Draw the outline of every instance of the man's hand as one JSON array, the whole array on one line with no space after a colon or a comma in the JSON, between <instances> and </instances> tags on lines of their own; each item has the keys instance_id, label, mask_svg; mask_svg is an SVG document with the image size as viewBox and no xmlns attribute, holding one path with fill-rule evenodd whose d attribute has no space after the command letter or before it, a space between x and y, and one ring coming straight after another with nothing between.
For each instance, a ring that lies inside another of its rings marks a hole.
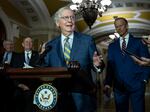
<instances>
[{"instance_id":1,"label":"man's hand","mask_svg":"<svg viewBox=\"0 0 150 112\"><path fill-rule=\"evenodd\" d=\"M150 45L150 36L149 34L148 38L143 38L142 41L144 44L149 45Z\"/></svg>"},{"instance_id":2,"label":"man's hand","mask_svg":"<svg viewBox=\"0 0 150 112\"><path fill-rule=\"evenodd\" d=\"M24 91L29 90L29 87L24 84L19 84L18 87L22 89Z\"/></svg>"},{"instance_id":3,"label":"man's hand","mask_svg":"<svg viewBox=\"0 0 150 112\"><path fill-rule=\"evenodd\" d=\"M103 89L104 94L108 97L110 97L111 93L111 87L109 85L105 85Z\"/></svg>"},{"instance_id":4,"label":"man's hand","mask_svg":"<svg viewBox=\"0 0 150 112\"><path fill-rule=\"evenodd\" d=\"M141 59L136 58L135 56L131 56L134 61L141 66L150 66L150 59L143 57L141 57Z\"/></svg>"},{"instance_id":5,"label":"man's hand","mask_svg":"<svg viewBox=\"0 0 150 112\"><path fill-rule=\"evenodd\" d=\"M93 57L93 65L97 66L95 67L101 66L103 58L102 59L102 55L99 56L97 52L95 50Z\"/></svg>"}]
</instances>

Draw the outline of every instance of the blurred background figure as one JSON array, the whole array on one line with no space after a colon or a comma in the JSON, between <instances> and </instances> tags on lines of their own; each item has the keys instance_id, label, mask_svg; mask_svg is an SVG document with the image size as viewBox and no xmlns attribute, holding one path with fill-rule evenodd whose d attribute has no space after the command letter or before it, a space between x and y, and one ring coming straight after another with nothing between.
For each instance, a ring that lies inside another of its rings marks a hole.
<instances>
[{"instance_id":1,"label":"blurred background figure","mask_svg":"<svg viewBox=\"0 0 150 112\"><path fill-rule=\"evenodd\" d=\"M1 66L2 65L6 63L10 65L11 67L15 66L13 67L17 66L15 64L17 54L18 53L14 52L14 45L13 41L9 40L4 40L3 42L3 46L5 50L5 52L1 54L0 59Z\"/></svg>"},{"instance_id":2,"label":"blurred background figure","mask_svg":"<svg viewBox=\"0 0 150 112\"><path fill-rule=\"evenodd\" d=\"M0 87L2 91L1 93L0 91L1 101L3 102L1 106L0 104L0 107L2 112L6 112L15 111L14 99L14 95L17 85L16 87L14 82L13 79L12 79L8 76L7 76L3 70L4 69L0 69ZM3 42L3 46L5 50L0 56L0 62L2 67L4 67L4 64L9 64L9 66L13 66L16 53L14 51L14 45L13 41L9 40L4 40Z\"/></svg>"},{"instance_id":3,"label":"blurred background figure","mask_svg":"<svg viewBox=\"0 0 150 112\"><path fill-rule=\"evenodd\" d=\"M41 81L37 79L27 79L23 78L25 79L17 79L16 82L19 83L19 87L24 89L20 90L19 89L16 93L16 104L17 112L33 112L33 99L34 93L37 88L41 83ZM34 51L33 48L33 42L31 37L27 37L23 39L22 45L24 50L22 51L24 52L19 53L19 61L15 62L19 64L17 64L17 68L24 68L24 69L28 68L32 68L37 66L37 60L39 60L39 55L38 51Z\"/></svg>"},{"instance_id":4,"label":"blurred background figure","mask_svg":"<svg viewBox=\"0 0 150 112\"><path fill-rule=\"evenodd\" d=\"M25 67L25 65L30 65L28 66L35 67L37 65L37 61L39 58L39 54L37 50L36 52L33 48L33 42L31 37L26 37L25 39L24 37L22 44L24 50L21 54L20 52L20 56L19 67L23 68L21 67Z\"/></svg>"}]
</instances>

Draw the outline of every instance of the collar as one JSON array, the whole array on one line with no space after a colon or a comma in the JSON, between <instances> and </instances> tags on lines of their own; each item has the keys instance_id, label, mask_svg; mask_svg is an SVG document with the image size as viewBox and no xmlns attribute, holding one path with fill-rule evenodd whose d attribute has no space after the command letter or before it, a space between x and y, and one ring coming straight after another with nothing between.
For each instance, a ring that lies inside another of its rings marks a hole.
<instances>
[{"instance_id":1,"label":"collar","mask_svg":"<svg viewBox=\"0 0 150 112\"><path fill-rule=\"evenodd\" d=\"M31 51L25 51L25 55L26 53L30 54L33 52Z\"/></svg>"},{"instance_id":2,"label":"collar","mask_svg":"<svg viewBox=\"0 0 150 112\"><path fill-rule=\"evenodd\" d=\"M65 37L62 33L61 36L62 40L65 41L67 37L68 39L69 36L69 39L73 40L74 34L75 33L71 33L70 35L66 37L66 35Z\"/></svg>"},{"instance_id":3,"label":"collar","mask_svg":"<svg viewBox=\"0 0 150 112\"><path fill-rule=\"evenodd\" d=\"M128 41L129 37L129 33L126 33L128 34L124 37L120 37L121 40L125 39L126 40L127 39Z\"/></svg>"}]
</instances>

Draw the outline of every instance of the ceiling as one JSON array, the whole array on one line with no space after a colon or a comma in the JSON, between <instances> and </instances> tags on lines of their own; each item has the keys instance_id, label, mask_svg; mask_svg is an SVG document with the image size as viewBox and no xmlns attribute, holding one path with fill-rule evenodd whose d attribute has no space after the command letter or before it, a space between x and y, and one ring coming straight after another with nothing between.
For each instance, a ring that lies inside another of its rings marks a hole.
<instances>
[{"instance_id":1,"label":"ceiling","mask_svg":"<svg viewBox=\"0 0 150 112\"><path fill-rule=\"evenodd\" d=\"M131 32L138 36L145 35L149 35L150 33L150 0L141 0L143 1L135 0L112 0L112 4L109 8L106 13L103 14L103 17L98 17L96 21L92 27L92 29L89 29L82 18L78 18L76 22L77 30L88 34L93 36L96 39L97 43L100 42L103 44L109 44L110 40L108 39L108 35L113 33L115 30L113 24L114 19L113 17L115 16L124 17L128 19L130 27L129 28ZM53 16L57 9L58 9L63 6L71 4L71 0L0 0L0 7L7 15L11 20L16 21L23 26L29 28L32 32L37 31L37 32L42 30L44 31L48 31L54 27L54 25Z\"/></svg>"}]
</instances>

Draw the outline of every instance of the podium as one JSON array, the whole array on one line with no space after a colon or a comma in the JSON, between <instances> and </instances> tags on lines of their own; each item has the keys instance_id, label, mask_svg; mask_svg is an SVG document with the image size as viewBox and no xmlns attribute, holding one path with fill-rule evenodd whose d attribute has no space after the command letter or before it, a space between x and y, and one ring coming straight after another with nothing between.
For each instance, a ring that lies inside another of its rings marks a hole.
<instances>
[{"instance_id":1,"label":"podium","mask_svg":"<svg viewBox=\"0 0 150 112\"><path fill-rule=\"evenodd\" d=\"M68 72L67 68L61 67L48 67L26 68L11 68L7 67L3 69L5 74L9 76L10 78L17 79L39 79L45 83L50 82L57 78L70 78L71 76L72 75ZM52 110L55 105L56 105L57 101L57 88L54 87L48 84L44 84L40 86L39 86L36 91L34 95L34 101L36 101L36 103L35 103L40 110L40 112L50 111L55 112ZM50 79L51 80L46 80L46 79ZM45 93L42 91L46 91ZM39 112L39 110L37 111ZM48 104L45 104L46 103Z\"/></svg>"},{"instance_id":2,"label":"podium","mask_svg":"<svg viewBox=\"0 0 150 112\"><path fill-rule=\"evenodd\" d=\"M42 67L38 67L40 68L7 68L5 69L5 73L11 77L12 78L37 78L46 77L55 78L53 79L58 78L70 78L71 76L67 69L68 68L60 67L44 67L46 68Z\"/></svg>"}]
</instances>

